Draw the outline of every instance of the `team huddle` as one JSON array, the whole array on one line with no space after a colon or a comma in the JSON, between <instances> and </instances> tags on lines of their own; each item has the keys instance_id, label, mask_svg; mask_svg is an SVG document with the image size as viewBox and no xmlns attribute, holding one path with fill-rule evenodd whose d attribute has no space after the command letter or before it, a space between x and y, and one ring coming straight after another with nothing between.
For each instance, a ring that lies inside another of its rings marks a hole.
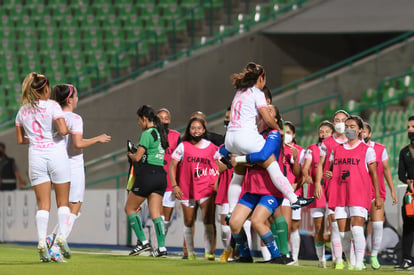
<instances>
[{"instance_id":1,"label":"team huddle","mask_svg":"<svg viewBox=\"0 0 414 275\"><path fill-rule=\"evenodd\" d=\"M350 115L345 110L338 110L334 115L332 122L324 121L318 127L318 142L305 149L296 143L296 127L292 122L283 120L277 108L271 105L272 96L266 85L266 72L260 64L248 63L241 73L232 74L231 80L236 93L231 106L226 113L225 120L226 133L224 137L207 131L205 115L200 112L193 112L183 136L168 127L171 121L170 113L165 107L157 111L145 104L137 110L138 123L143 131L136 147L127 153L133 169L133 182L128 188L128 197L125 207L128 222L139 240L129 255L137 255L153 250L145 235L141 220L137 212L143 202L147 200L157 239L158 247L152 252L155 257L167 257L165 241L173 210L178 199L183 210L184 224L184 255L189 260L194 260L194 226L198 206L201 210L204 227L205 259L214 260L216 234L215 225L215 209L218 204L221 221L221 238L224 249L219 261L249 263L254 261L250 252L252 231L260 236L264 263L298 265L300 242L299 228L302 208L307 207L313 220L315 246L319 267L326 268L324 231L327 223L330 230L333 264L336 269L362 270L366 267L363 262L368 242L371 267L380 269L377 257L382 238L384 216L385 176L394 204L396 199L385 146L371 141L371 127L359 117ZM71 254L66 240L79 213L84 191L83 157L81 149L97 142L108 142L111 137L104 135L88 140L82 139L82 119L72 112L77 102L76 88L69 84L56 85L53 90L54 101L48 99L51 93L47 77L31 73L23 83L23 102L16 119L17 143L29 143L29 170L31 183L35 190L39 209L36 216L39 241L38 250L42 261L64 261L62 257L69 258ZM51 237L47 235L51 182L55 188L58 206L58 222ZM366 239L364 232L364 225L369 218L372 230ZM306 198L302 189L307 184ZM237 247L239 257L234 256Z\"/></svg>"}]
</instances>

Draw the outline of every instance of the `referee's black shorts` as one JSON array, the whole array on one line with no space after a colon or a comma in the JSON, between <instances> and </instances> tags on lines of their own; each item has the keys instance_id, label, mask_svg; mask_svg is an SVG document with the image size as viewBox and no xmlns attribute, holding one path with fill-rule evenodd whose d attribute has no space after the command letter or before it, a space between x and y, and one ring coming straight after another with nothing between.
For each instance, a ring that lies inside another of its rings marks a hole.
<instances>
[{"instance_id":1,"label":"referee's black shorts","mask_svg":"<svg viewBox=\"0 0 414 275\"><path fill-rule=\"evenodd\" d=\"M153 165L149 164L141 164L134 168L135 174L135 182L131 191L136 195L143 197L148 197L152 193L156 193L162 196L164 195L167 185L166 173L162 166Z\"/></svg>"}]
</instances>

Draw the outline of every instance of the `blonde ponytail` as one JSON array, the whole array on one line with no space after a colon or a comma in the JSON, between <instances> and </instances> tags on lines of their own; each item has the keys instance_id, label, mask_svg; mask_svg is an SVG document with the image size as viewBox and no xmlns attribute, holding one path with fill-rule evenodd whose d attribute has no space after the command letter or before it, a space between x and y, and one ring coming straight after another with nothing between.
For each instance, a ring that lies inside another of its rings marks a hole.
<instances>
[{"instance_id":1,"label":"blonde ponytail","mask_svg":"<svg viewBox=\"0 0 414 275\"><path fill-rule=\"evenodd\" d=\"M48 79L43 75L35 73L37 72L32 72L27 75L23 81L22 86L22 94L21 105L28 104L29 104L33 107L37 107L36 100L40 99L41 98L43 93L44 93L45 87L49 86L49 84Z\"/></svg>"}]
</instances>

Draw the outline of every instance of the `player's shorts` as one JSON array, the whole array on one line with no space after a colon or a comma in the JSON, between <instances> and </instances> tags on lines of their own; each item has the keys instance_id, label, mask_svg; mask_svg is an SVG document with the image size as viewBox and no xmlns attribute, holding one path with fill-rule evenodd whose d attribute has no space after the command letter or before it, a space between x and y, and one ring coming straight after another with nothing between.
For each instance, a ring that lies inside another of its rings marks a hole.
<instances>
[{"instance_id":1,"label":"player's shorts","mask_svg":"<svg viewBox=\"0 0 414 275\"><path fill-rule=\"evenodd\" d=\"M292 220L301 220L301 208L297 209L292 209ZM282 204L282 206L287 206L291 207L291 203L288 199L284 198Z\"/></svg>"},{"instance_id":2,"label":"player's shorts","mask_svg":"<svg viewBox=\"0 0 414 275\"><path fill-rule=\"evenodd\" d=\"M332 210L326 207L327 208L322 208L323 207L319 208L312 208L310 209L311 217L314 218L318 218L323 217L326 215L324 214L331 215L336 213Z\"/></svg>"},{"instance_id":3,"label":"player's shorts","mask_svg":"<svg viewBox=\"0 0 414 275\"><path fill-rule=\"evenodd\" d=\"M200 199L200 200L189 199L185 200L180 200L180 203L187 207L194 208L197 204L198 203L200 205L204 203L206 201L211 198L210 195L209 197L205 197Z\"/></svg>"},{"instance_id":4,"label":"player's shorts","mask_svg":"<svg viewBox=\"0 0 414 275\"><path fill-rule=\"evenodd\" d=\"M66 183L70 182L71 176L69 160L66 151L65 147L59 147L52 150L45 150L42 152L35 150L29 150L29 175L31 186L35 186L47 182L51 182L55 184L59 184Z\"/></svg>"},{"instance_id":5,"label":"player's shorts","mask_svg":"<svg viewBox=\"0 0 414 275\"><path fill-rule=\"evenodd\" d=\"M335 210L335 219L345 219L350 218L354 216L363 217L366 221L368 216L368 211L366 208L357 206L346 206L344 207L336 207Z\"/></svg>"},{"instance_id":6,"label":"player's shorts","mask_svg":"<svg viewBox=\"0 0 414 275\"><path fill-rule=\"evenodd\" d=\"M227 150L233 154L241 155L245 155L250 153L259 152L263 148L265 143L265 139L257 131L251 130L238 130L236 131L227 131L225 141L225 146Z\"/></svg>"},{"instance_id":7,"label":"player's shorts","mask_svg":"<svg viewBox=\"0 0 414 275\"><path fill-rule=\"evenodd\" d=\"M163 207L175 208L176 198L174 194L173 191L166 191L164 194L162 203Z\"/></svg>"},{"instance_id":8,"label":"player's shorts","mask_svg":"<svg viewBox=\"0 0 414 275\"><path fill-rule=\"evenodd\" d=\"M219 214L222 215L227 215L229 212L229 203L222 203L224 204L220 204L219 207Z\"/></svg>"},{"instance_id":9,"label":"player's shorts","mask_svg":"<svg viewBox=\"0 0 414 275\"><path fill-rule=\"evenodd\" d=\"M85 174L83 164L82 166L78 165L73 165L72 163L71 168L71 180L69 198L69 202L75 203L79 202L83 202L84 198L85 188Z\"/></svg>"},{"instance_id":10,"label":"player's shorts","mask_svg":"<svg viewBox=\"0 0 414 275\"><path fill-rule=\"evenodd\" d=\"M266 207L269 211L271 215L274 213L278 206L280 206L283 199L284 198L280 198L269 195L262 195L247 193L245 193L239 201L238 204L244 205L245 206L253 210L254 210L257 205L260 205Z\"/></svg>"},{"instance_id":11,"label":"player's shorts","mask_svg":"<svg viewBox=\"0 0 414 275\"><path fill-rule=\"evenodd\" d=\"M167 185L166 173L162 166L153 165L149 164L140 164L137 170L134 166L135 174L135 181L133 186L131 190L135 195L147 198L150 194L155 193L163 196L165 192Z\"/></svg>"}]
</instances>

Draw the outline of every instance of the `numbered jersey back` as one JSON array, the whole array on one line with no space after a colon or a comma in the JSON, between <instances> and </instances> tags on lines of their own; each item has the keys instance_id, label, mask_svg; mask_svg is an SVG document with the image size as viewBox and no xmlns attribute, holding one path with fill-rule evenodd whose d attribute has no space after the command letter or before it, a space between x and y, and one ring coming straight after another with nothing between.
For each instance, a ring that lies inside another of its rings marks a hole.
<instances>
[{"instance_id":1,"label":"numbered jersey back","mask_svg":"<svg viewBox=\"0 0 414 275\"><path fill-rule=\"evenodd\" d=\"M33 107L29 104L26 104L21 107L16 117L16 126L22 126L30 142L30 147L33 148L40 149L53 147L61 143L63 147L64 145L63 137L59 135L55 127L54 121L60 118L64 118L62 110L59 104L52 100L39 100L37 103L37 107Z\"/></svg>"},{"instance_id":2,"label":"numbered jersey back","mask_svg":"<svg viewBox=\"0 0 414 275\"><path fill-rule=\"evenodd\" d=\"M257 131L256 121L258 114L258 110L259 108L267 106L265 96L263 92L255 87L251 87L244 91L237 91L232 103L231 110L231 115L228 130L232 131L237 130L252 130Z\"/></svg>"}]
</instances>

